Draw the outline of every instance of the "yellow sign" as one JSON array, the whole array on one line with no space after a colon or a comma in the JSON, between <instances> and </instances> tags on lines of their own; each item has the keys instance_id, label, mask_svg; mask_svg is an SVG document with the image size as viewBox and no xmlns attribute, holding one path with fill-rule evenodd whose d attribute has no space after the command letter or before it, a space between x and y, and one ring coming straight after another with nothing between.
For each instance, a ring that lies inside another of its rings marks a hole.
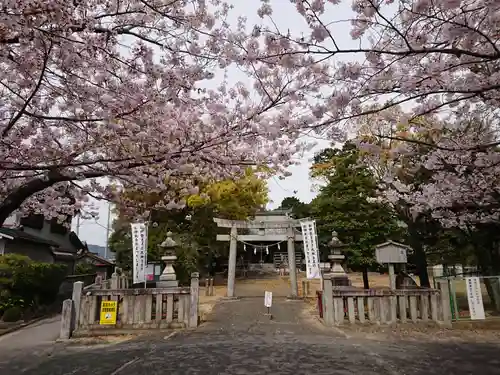
<instances>
[{"instance_id":1,"label":"yellow sign","mask_svg":"<svg viewBox=\"0 0 500 375\"><path fill-rule=\"evenodd\" d=\"M117 316L117 301L102 301L100 313L100 324L103 325L114 325L116 324Z\"/></svg>"}]
</instances>

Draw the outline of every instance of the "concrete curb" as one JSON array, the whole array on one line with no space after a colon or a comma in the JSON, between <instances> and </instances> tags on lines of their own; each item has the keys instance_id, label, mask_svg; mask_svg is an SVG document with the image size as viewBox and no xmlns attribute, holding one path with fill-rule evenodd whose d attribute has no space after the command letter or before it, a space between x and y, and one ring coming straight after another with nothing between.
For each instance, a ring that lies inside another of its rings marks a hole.
<instances>
[{"instance_id":1,"label":"concrete curb","mask_svg":"<svg viewBox=\"0 0 500 375\"><path fill-rule=\"evenodd\" d=\"M0 333L0 337L8 334L22 329L38 322L45 319L50 318L57 315L48 315L37 318L36 318L28 322L22 323L20 325L14 326Z\"/></svg>"}]
</instances>

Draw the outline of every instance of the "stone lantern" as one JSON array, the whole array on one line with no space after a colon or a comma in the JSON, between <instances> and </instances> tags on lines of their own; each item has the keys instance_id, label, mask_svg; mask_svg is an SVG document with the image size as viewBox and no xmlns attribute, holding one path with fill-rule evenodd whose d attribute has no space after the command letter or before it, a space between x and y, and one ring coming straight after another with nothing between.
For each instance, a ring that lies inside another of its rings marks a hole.
<instances>
[{"instance_id":1,"label":"stone lantern","mask_svg":"<svg viewBox=\"0 0 500 375\"><path fill-rule=\"evenodd\" d=\"M342 253L342 249L347 246L339 240L336 232L332 230L332 238L328 245L331 247L331 254L328 256L331 266L329 274L332 280L333 286L350 286L351 284L345 271L342 266L342 263L345 257Z\"/></svg>"},{"instance_id":2,"label":"stone lantern","mask_svg":"<svg viewBox=\"0 0 500 375\"><path fill-rule=\"evenodd\" d=\"M165 263L165 267L157 283L157 287L162 288L174 287L178 287L178 282L173 264L177 258L175 250L177 244L172 238L172 232L168 232L165 240L159 245L165 252L161 259Z\"/></svg>"}]
</instances>

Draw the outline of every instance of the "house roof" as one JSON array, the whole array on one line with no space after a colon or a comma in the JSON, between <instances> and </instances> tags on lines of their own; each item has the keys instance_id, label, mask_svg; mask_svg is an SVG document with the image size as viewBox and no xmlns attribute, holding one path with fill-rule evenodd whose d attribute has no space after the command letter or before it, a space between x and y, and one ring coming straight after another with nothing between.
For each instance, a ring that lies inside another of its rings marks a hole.
<instances>
[{"instance_id":1,"label":"house roof","mask_svg":"<svg viewBox=\"0 0 500 375\"><path fill-rule=\"evenodd\" d=\"M88 249L87 245L82 242L78 236L74 231L71 231L69 234L69 239L72 245L78 250L83 250L87 251Z\"/></svg>"},{"instance_id":2,"label":"house roof","mask_svg":"<svg viewBox=\"0 0 500 375\"><path fill-rule=\"evenodd\" d=\"M409 246L395 241L390 240L388 241L383 243L375 246L375 248L381 248L386 247L390 245L396 246L397 247L404 248L408 250L412 250L413 249Z\"/></svg>"},{"instance_id":3,"label":"house roof","mask_svg":"<svg viewBox=\"0 0 500 375\"><path fill-rule=\"evenodd\" d=\"M50 246L58 247L60 246L57 242L40 237L27 233L19 229L0 227L0 235L9 239L17 239L29 242L47 245Z\"/></svg>"},{"instance_id":4,"label":"house roof","mask_svg":"<svg viewBox=\"0 0 500 375\"><path fill-rule=\"evenodd\" d=\"M87 257L95 260L101 264L101 265L108 266L114 266L115 264L106 259L101 257L96 254L89 252L84 252L80 257L80 258Z\"/></svg>"}]
</instances>

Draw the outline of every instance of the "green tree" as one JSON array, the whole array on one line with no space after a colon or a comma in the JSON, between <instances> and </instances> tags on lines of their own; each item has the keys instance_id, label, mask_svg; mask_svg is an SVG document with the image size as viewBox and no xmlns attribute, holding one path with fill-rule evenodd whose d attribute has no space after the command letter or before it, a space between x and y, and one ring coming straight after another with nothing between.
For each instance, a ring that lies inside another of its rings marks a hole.
<instances>
[{"instance_id":1,"label":"green tree","mask_svg":"<svg viewBox=\"0 0 500 375\"><path fill-rule=\"evenodd\" d=\"M297 197L287 197L283 199L280 205L280 209L292 209L292 214L295 218L300 219L310 217L312 213L310 204L305 203L300 201Z\"/></svg>"},{"instance_id":2,"label":"green tree","mask_svg":"<svg viewBox=\"0 0 500 375\"><path fill-rule=\"evenodd\" d=\"M336 231L340 240L346 245L346 255L349 266L354 269L360 269L363 273L364 287L369 289L368 270L377 265L374 256L374 246L390 239L399 239L402 231L398 225L395 214L389 206L375 200L377 193L377 182L370 170L360 163L360 152L353 143L346 143L342 149L326 149L315 156L311 175L316 178L321 177L326 183L320 190L319 194L311 203L313 215L317 220L318 237L320 244L324 245L330 240L332 230Z\"/></svg>"},{"instance_id":3,"label":"green tree","mask_svg":"<svg viewBox=\"0 0 500 375\"><path fill-rule=\"evenodd\" d=\"M216 241L216 235L220 232L212 218L217 217L238 220L252 216L268 202L268 192L265 180L249 168L241 178L216 181L203 187L199 194L190 196L184 209L180 210L161 211L153 210L150 220L151 224L148 230L148 260L160 260L163 251L159 246L166 237L168 231L174 232L174 240L178 243L177 252L178 259L175 267L179 279L188 278L191 271L202 269L211 264L213 259L227 252L227 244ZM130 236L130 219L123 213L114 223L115 230L110 239L109 245L111 250L116 252L116 261L118 265L126 270L130 270L132 265L132 244ZM153 196L144 197L134 194L130 194L136 201L142 203L146 202L145 208L152 207L161 196Z\"/></svg>"}]
</instances>

